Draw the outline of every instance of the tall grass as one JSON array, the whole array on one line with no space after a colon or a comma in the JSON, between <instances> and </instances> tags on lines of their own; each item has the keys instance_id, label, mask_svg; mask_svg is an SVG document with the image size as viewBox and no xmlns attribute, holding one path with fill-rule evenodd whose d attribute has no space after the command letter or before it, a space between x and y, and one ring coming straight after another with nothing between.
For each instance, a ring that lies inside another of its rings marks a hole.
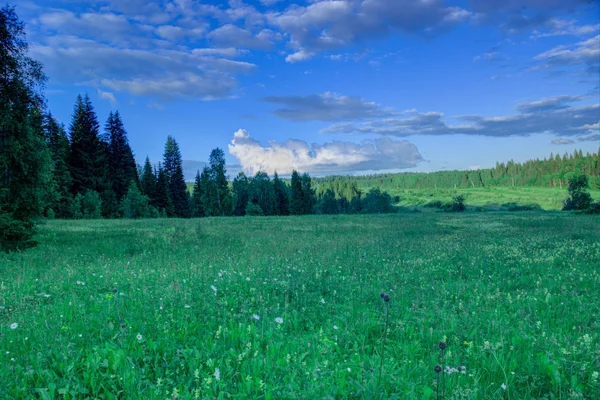
<instances>
[{"instance_id":1,"label":"tall grass","mask_svg":"<svg viewBox=\"0 0 600 400\"><path fill-rule=\"evenodd\" d=\"M26 252L0 256L0 398L209 399L244 398L269 399L424 399L436 397L438 376L433 367L440 363L439 342L445 342L443 379L445 398L493 399L600 398L600 274L600 224L597 217L559 213L498 213L456 215L431 213L376 216L312 216L292 218L242 218L186 220L53 221L42 227L39 246ZM391 296L383 313L381 291Z\"/></svg>"}]
</instances>

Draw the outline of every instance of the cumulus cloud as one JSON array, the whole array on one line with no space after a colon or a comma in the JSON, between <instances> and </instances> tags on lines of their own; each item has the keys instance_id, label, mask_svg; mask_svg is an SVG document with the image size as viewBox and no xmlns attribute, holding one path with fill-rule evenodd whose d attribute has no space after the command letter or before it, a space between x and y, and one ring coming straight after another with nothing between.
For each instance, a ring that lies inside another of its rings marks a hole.
<instances>
[{"instance_id":1,"label":"cumulus cloud","mask_svg":"<svg viewBox=\"0 0 600 400\"><path fill-rule=\"evenodd\" d=\"M566 145L573 144L576 142L570 139L560 138L559 138L551 141L551 144L558 145Z\"/></svg>"},{"instance_id":2,"label":"cumulus cloud","mask_svg":"<svg viewBox=\"0 0 600 400\"><path fill-rule=\"evenodd\" d=\"M317 94L305 96L270 96L263 98L264 101L283 106L273 111L274 114L283 119L295 121L316 121L354 120L371 117L389 115L390 111L382 109L375 103L366 101L360 97L344 96L335 93L328 92L321 94Z\"/></svg>"},{"instance_id":3,"label":"cumulus cloud","mask_svg":"<svg viewBox=\"0 0 600 400\"><path fill-rule=\"evenodd\" d=\"M580 142L591 141L599 142L600 144L600 134L594 134L592 135L586 136L578 138L578 139ZM600 129L600 127L597 127L597 129Z\"/></svg>"},{"instance_id":4,"label":"cumulus cloud","mask_svg":"<svg viewBox=\"0 0 600 400\"><path fill-rule=\"evenodd\" d=\"M229 146L229 152L238 159L243 169L252 175L258 171L264 171L270 174L277 172L283 174L288 174L295 170L302 172L318 173L334 173L389 169L401 169L414 167L423 159L416 146L406 140L396 141L386 137L359 143L337 141L320 145L315 143L311 146L303 140L290 139L281 143L270 141L268 146L264 146L258 141L252 138L247 131L240 129L235 134Z\"/></svg>"},{"instance_id":5,"label":"cumulus cloud","mask_svg":"<svg viewBox=\"0 0 600 400\"><path fill-rule=\"evenodd\" d=\"M579 96L558 96L560 97L521 104L520 109L521 113L507 116L486 117L478 115L466 115L453 117L462 123L457 125L451 125L446 122L444 114L437 112L422 113L412 110L403 113L403 115L388 118L370 119L361 123L351 122L336 123L322 130L323 133L370 134L387 135L401 137L416 135L439 135L462 134L494 137L525 136L542 133L547 133L566 136L579 136L597 128L600 117L600 103L575 107L565 105L569 102L579 100Z\"/></svg>"}]
</instances>

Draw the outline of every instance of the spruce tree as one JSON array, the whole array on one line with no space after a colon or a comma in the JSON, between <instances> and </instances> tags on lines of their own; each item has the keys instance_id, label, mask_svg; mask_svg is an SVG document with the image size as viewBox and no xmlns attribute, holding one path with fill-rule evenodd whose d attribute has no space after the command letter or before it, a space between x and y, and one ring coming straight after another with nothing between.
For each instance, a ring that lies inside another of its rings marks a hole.
<instances>
[{"instance_id":1,"label":"spruce tree","mask_svg":"<svg viewBox=\"0 0 600 400\"><path fill-rule=\"evenodd\" d=\"M108 160L109 144L100 136L98 120L88 95L82 98L79 94L77 98L74 112L70 128L71 146L69 165L70 171L73 181L71 192L75 194L79 193L83 195L88 191L93 190L99 194L103 205L102 215L111 217L118 205L115 194L112 190L112 185L109 179Z\"/></svg>"},{"instance_id":2,"label":"spruce tree","mask_svg":"<svg viewBox=\"0 0 600 400\"><path fill-rule=\"evenodd\" d=\"M263 214L267 216L276 214L276 198L274 188L269 176L265 172L259 171L255 175L250 182L249 189L249 201L261 207Z\"/></svg>"},{"instance_id":3,"label":"spruce tree","mask_svg":"<svg viewBox=\"0 0 600 400\"><path fill-rule=\"evenodd\" d=\"M304 173L301 178L302 189L303 197L303 214L312 214L314 205L316 201L315 198L315 192L311 186L311 178L308 173Z\"/></svg>"},{"instance_id":4,"label":"spruce tree","mask_svg":"<svg viewBox=\"0 0 600 400\"><path fill-rule=\"evenodd\" d=\"M297 171L293 170L291 179L290 200L290 205L289 207L291 215L301 215L305 213L305 203L301 177L300 176Z\"/></svg>"},{"instance_id":5,"label":"spruce tree","mask_svg":"<svg viewBox=\"0 0 600 400\"><path fill-rule=\"evenodd\" d=\"M172 200L169 187L169 182L167 174L165 170L159 162L157 175L156 194L156 207L160 214L169 217L175 216L175 211Z\"/></svg>"},{"instance_id":6,"label":"spruce tree","mask_svg":"<svg viewBox=\"0 0 600 400\"><path fill-rule=\"evenodd\" d=\"M228 184L226 173L226 167L224 153L222 149L217 148L212 150L209 159L209 170L208 168L210 182L208 195L210 207L210 215L221 216L231 215L232 211L232 196Z\"/></svg>"},{"instance_id":7,"label":"spruce tree","mask_svg":"<svg viewBox=\"0 0 600 400\"><path fill-rule=\"evenodd\" d=\"M189 203L187 189L183 172L182 159L178 144L174 138L170 136L168 136L163 157L164 165L164 169L168 178L170 192L176 216L184 218L189 216Z\"/></svg>"},{"instance_id":8,"label":"spruce tree","mask_svg":"<svg viewBox=\"0 0 600 400\"><path fill-rule=\"evenodd\" d=\"M197 171L194 184L193 186L193 190L190 203L191 215L193 217L204 217L205 215L202 199L204 191L204 188L202 182L202 178L199 171Z\"/></svg>"},{"instance_id":9,"label":"spruce tree","mask_svg":"<svg viewBox=\"0 0 600 400\"><path fill-rule=\"evenodd\" d=\"M120 203L127 194L132 180L139 186L139 181L134 156L128 141L127 135L118 110L113 114L111 111L105 126L106 135L109 141L108 164L108 176L117 202Z\"/></svg>"},{"instance_id":10,"label":"spruce tree","mask_svg":"<svg viewBox=\"0 0 600 400\"><path fill-rule=\"evenodd\" d=\"M41 65L27 56L28 47L23 25L12 7L4 6L0 10L0 247L8 250L31 244L30 240L35 232L35 221L42 213L51 185L51 162L50 153L43 137L43 116L44 100L41 92L45 79Z\"/></svg>"},{"instance_id":11,"label":"spruce tree","mask_svg":"<svg viewBox=\"0 0 600 400\"><path fill-rule=\"evenodd\" d=\"M157 177L154 172L148 156L147 155L142 172L140 184L141 188L141 192L149 198L150 205L156 207L156 197L157 181Z\"/></svg>"},{"instance_id":12,"label":"spruce tree","mask_svg":"<svg viewBox=\"0 0 600 400\"><path fill-rule=\"evenodd\" d=\"M276 171L273 180L273 185L275 194L276 210L276 214L284 216L289 215L290 211L289 198L289 190L285 182L281 180Z\"/></svg>"},{"instance_id":13,"label":"spruce tree","mask_svg":"<svg viewBox=\"0 0 600 400\"><path fill-rule=\"evenodd\" d=\"M69 148L70 144L65 130L63 125L58 123L50 113L45 117L45 123L44 127L46 140L52 156L52 177L53 195L51 201L48 205L53 211L56 218L71 218L71 204L73 197L70 191L72 180L68 167Z\"/></svg>"},{"instance_id":14,"label":"spruce tree","mask_svg":"<svg viewBox=\"0 0 600 400\"><path fill-rule=\"evenodd\" d=\"M246 213L246 208L248 204L249 198L249 181L247 177L243 172L239 172L237 176L233 181L232 185L233 193L233 201L234 207L233 214L236 216L244 216Z\"/></svg>"}]
</instances>

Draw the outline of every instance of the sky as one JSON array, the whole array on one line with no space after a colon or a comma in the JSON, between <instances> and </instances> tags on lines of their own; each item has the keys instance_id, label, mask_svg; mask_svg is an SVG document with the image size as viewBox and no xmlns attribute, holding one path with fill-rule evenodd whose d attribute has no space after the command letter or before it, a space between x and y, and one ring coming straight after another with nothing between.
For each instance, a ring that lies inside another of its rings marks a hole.
<instances>
[{"instance_id":1,"label":"sky","mask_svg":"<svg viewBox=\"0 0 600 400\"><path fill-rule=\"evenodd\" d=\"M68 127L77 94L88 93L103 124L110 111L120 111L137 160L160 161L168 134L180 144L187 179L192 179L215 146L225 150L230 176L240 171L288 174L294 169L315 175L487 168L499 161L522 161L580 149L594 153L600 146L600 1L594 0L232 0L19 0L15 10L25 25L31 56L42 62L48 78L46 95L51 112Z\"/></svg>"}]
</instances>

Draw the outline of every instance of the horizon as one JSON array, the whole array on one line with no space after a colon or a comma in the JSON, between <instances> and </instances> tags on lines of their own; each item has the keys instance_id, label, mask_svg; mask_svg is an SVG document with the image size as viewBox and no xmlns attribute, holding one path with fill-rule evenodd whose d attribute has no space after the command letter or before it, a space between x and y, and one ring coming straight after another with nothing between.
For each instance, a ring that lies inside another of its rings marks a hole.
<instances>
[{"instance_id":1,"label":"horizon","mask_svg":"<svg viewBox=\"0 0 600 400\"><path fill-rule=\"evenodd\" d=\"M271 175L276 169L284 177L293 169L316 176L483 169L511 160L518 162L579 150L595 153L600 147L600 42L599 3L557 0L543 4L533 0L521 2L469 1L419 1L353 0L298 2L270 0L195 3L188 0L165 2L133 0L123 1L30 0L19 3L15 9L25 24L31 57L42 62L48 79L45 93L50 111L68 127L77 94L88 92L102 125L110 111L120 110L137 161L161 159L167 135L173 135L180 144L184 163L201 166L214 146L225 150L230 176L239 169L251 174L262 169Z\"/></svg>"}]
</instances>

